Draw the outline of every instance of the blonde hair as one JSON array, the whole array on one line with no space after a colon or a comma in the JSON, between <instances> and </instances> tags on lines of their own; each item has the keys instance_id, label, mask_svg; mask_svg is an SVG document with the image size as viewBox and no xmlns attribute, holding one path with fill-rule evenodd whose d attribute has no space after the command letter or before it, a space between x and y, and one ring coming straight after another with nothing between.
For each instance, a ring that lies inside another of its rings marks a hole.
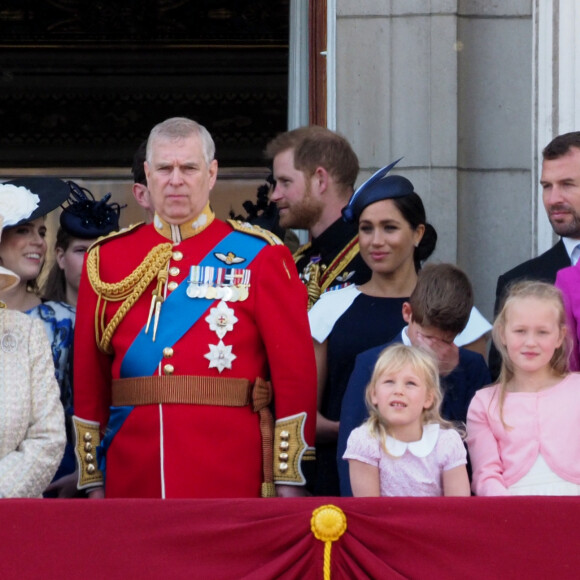
<instances>
[{"instance_id":1,"label":"blonde hair","mask_svg":"<svg viewBox=\"0 0 580 580\"><path fill-rule=\"evenodd\" d=\"M508 427L505 423L503 417L503 410L506 394L506 385L514 378L514 367L502 339L502 334L505 329L508 308L515 302L527 298L534 298L552 303L557 310L558 324L562 332L566 326L566 315L562 295L559 289L548 283L537 281L521 281L510 286L502 307L494 322L492 336L494 343L501 356L502 361L499 379L500 388L499 403L499 414L504 427ZM551 368L556 376L564 377L569 371L570 338L566 333L561 345L556 348L549 362Z\"/></svg>"},{"instance_id":2,"label":"blonde hair","mask_svg":"<svg viewBox=\"0 0 580 580\"><path fill-rule=\"evenodd\" d=\"M371 435L379 439L384 450L388 453L386 446L386 436L390 434L389 426L386 420L381 416L377 406L372 403L372 394L380 377L386 372L396 373L408 366L424 380L428 394L433 394L433 401L429 408L423 409L422 416L422 424L436 423L445 428L454 428L454 424L443 419L440 413L440 409L443 397L440 385L438 363L432 354L421 348L399 344L388 347L381 353L376 363L369 383L366 388L365 395L365 402L370 415L366 423Z\"/></svg>"}]
</instances>

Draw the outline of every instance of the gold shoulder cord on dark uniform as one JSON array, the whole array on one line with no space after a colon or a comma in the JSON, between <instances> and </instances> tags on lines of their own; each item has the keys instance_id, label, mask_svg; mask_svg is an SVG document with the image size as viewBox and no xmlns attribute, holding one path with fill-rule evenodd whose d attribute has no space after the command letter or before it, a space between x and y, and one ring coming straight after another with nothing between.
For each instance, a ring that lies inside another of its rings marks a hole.
<instances>
[{"instance_id":1,"label":"gold shoulder cord on dark uniform","mask_svg":"<svg viewBox=\"0 0 580 580\"><path fill-rule=\"evenodd\" d=\"M320 298L321 290L319 283L320 275L320 263L310 262L308 266L308 280L305 284L307 289L308 299L308 303L307 307L309 311L316 302ZM297 264L298 262L311 247L311 242L307 242L307 243L299 247L293 255L294 262Z\"/></svg>"},{"instance_id":2,"label":"gold shoulder cord on dark uniform","mask_svg":"<svg viewBox=\"0 0 580 580\"><path fill-rule=\"evenodd\" d=\"M308 296L308 311L317 302L323 292L325 292L337 277L356 256L359 252L358 236L357 234L333 260L328 266L318 263L313 262L309 263L308 278L306 285ZM311 243L309 242L299 248L293 255L295 263L299 261L307 250L311 247Z\"/></svg>"}]
</instances>

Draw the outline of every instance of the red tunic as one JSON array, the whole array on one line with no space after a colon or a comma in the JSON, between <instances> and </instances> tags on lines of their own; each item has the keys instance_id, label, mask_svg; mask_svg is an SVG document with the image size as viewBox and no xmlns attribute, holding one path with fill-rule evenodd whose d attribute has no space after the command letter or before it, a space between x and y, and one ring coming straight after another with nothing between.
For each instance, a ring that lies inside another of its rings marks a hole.
<instances>
[{"instance_id":1,"label":"red tunic","mask_svg":"<svg viewBox=\"0 0 580 580\"><path fill-rule=\"evenodd\" d=\"M106 455L105 492L107 497L259 497L263 474L259 417L248 407L232 407L170 404L135 406L114 437ZM230 369L209 368L210 362L205 356L220 339L205 320L209 310L174 344L172 357L162 360L155 374L163 375L164 364L171 363L176 375L246 378L253 382L257 377L270 378L273 386L275 419L306 412L305 439L310 447L314 443L316 408L316 370L306 311L307 298L305 288L298 278L290 252L282 245L266 245L247 268L251 271L249 298L244 301L227 303L238 320L222 339L235 356ZM82 419L99 422L102 436L109 419L112 379L119 378L123 356L147 321L155 279L121 321L111 340L112 355L103 354L97 347L95 336L95 316L97 297L84 270L81 282L75 330L75 415ZM132 273L154 246L170 241L149 224L101 242L99 272L102 282L118 282ZM181 282L189 276L190 266L198 264L233 228L228 224L215 219L206 229L174 245L167 282ZM120 306L120 302L107 302L104 323L109 321Z\"/></svg>"}]
</instances>

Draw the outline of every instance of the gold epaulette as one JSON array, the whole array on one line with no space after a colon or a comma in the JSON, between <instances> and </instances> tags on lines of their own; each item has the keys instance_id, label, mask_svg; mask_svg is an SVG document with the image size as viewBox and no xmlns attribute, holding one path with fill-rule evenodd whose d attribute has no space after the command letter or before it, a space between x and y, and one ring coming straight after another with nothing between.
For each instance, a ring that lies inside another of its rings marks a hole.
<instances>
[{"instance_id":1,"label":"gold epaulette","mask_svg":"<svg viewBox=\"0 0 580 580\"><path fill-rule=\"evenodd\" d=\"M259 226L253 225L247 222L243 222L236 220L228 219L227 221L234 230L261 238L268 242L271 245L283 245L283 242L273 233Z\"/></svg>"},{"instance_id":2,"label":"gold epaulette","mask_svg":"<svg viewBox=\"0 0 580 580\"><path fill-rule=\"evenodd\" d=\"M273 461L274 479L274 483L278 484L297 485L304 485L306 482L301 466L301 461L304 460L307 453L308 447L304 437L304 423L306 419L306 413L299 414L277 420L275 424L274 441L274 456Z\"/></svg>"},{"instance_id":3,"label":"gold epaulette","mask_svg":"<svg viewBox=\"0 0 580 580\"><path fill-rule=\"evenodd\" d=\"M113 231L106 235L98 237L90 246L87 251L90 251L94 247L102 244L109 241L114 238L123 236L134 231L136 229L146 224L143 222L138 222L138 223L130 225L117 231Z\"/></svg>"},{"instance_id":4,"label":"gold epaulette","mask_svg":"<svg viewBox=\"0 0 580 580\"><path fill-rule=\"evenodd\" d=\"M328 265L324 265L319 262L310 262L309 267L309 276L306 285L308 293L308 311L317 302L320 297L331 285L336 279L340 275L345 271L348 264L353 261L360 251L357 234L343 248ZM296 265L311 247L311 241L302 246L292 255Z\"/></svg>"},{"instance_id":5,"label":"gold epaulette","mask_svg":"<svg viewBox=\"0 0 580 580\"><path fill-rule=\"evenodd\" d=\"M301 259L307 250L309 250L311 246L311 242L307 242L299 247L293 254L293 258L296 264L300 259Z\"/></svg>"}]
</instances>

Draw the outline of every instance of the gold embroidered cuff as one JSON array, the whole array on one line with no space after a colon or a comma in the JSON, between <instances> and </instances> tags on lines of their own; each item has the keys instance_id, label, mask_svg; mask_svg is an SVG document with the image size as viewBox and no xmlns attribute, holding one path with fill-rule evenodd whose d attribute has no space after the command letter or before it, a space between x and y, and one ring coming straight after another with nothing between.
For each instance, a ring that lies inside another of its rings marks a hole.
<instances>
[{"instance_id":1,"label":"gold embroidered cuff","mask_svg":"<svg viewBox=\"0 0 580 580\"><path fill-rule=\"evenodd\" d=\"M83 420L73 415L73 421L75 436L75 452L79 468L78 471L78 489L85 489L95 487L102 486L104 482L102 473L97 466L96 448L100 445L100 436L99 423L91 421Z\"/></svg>"},{"instance_id":2,"label":"gold embroidered cuff","mask_svg":"<svg viewBox=\"0 0 580 580\"><path fill-rule=\"evenodd\" d=\"M307 447L304 436L304 423L306 419L306 413L301 413L296 415L277 420L275 425L273 469L274 473L274 481L276 484L297 485L304 485L306 481L301 468L301 462L306 451Z\"/></svg>"}]
</instances>

